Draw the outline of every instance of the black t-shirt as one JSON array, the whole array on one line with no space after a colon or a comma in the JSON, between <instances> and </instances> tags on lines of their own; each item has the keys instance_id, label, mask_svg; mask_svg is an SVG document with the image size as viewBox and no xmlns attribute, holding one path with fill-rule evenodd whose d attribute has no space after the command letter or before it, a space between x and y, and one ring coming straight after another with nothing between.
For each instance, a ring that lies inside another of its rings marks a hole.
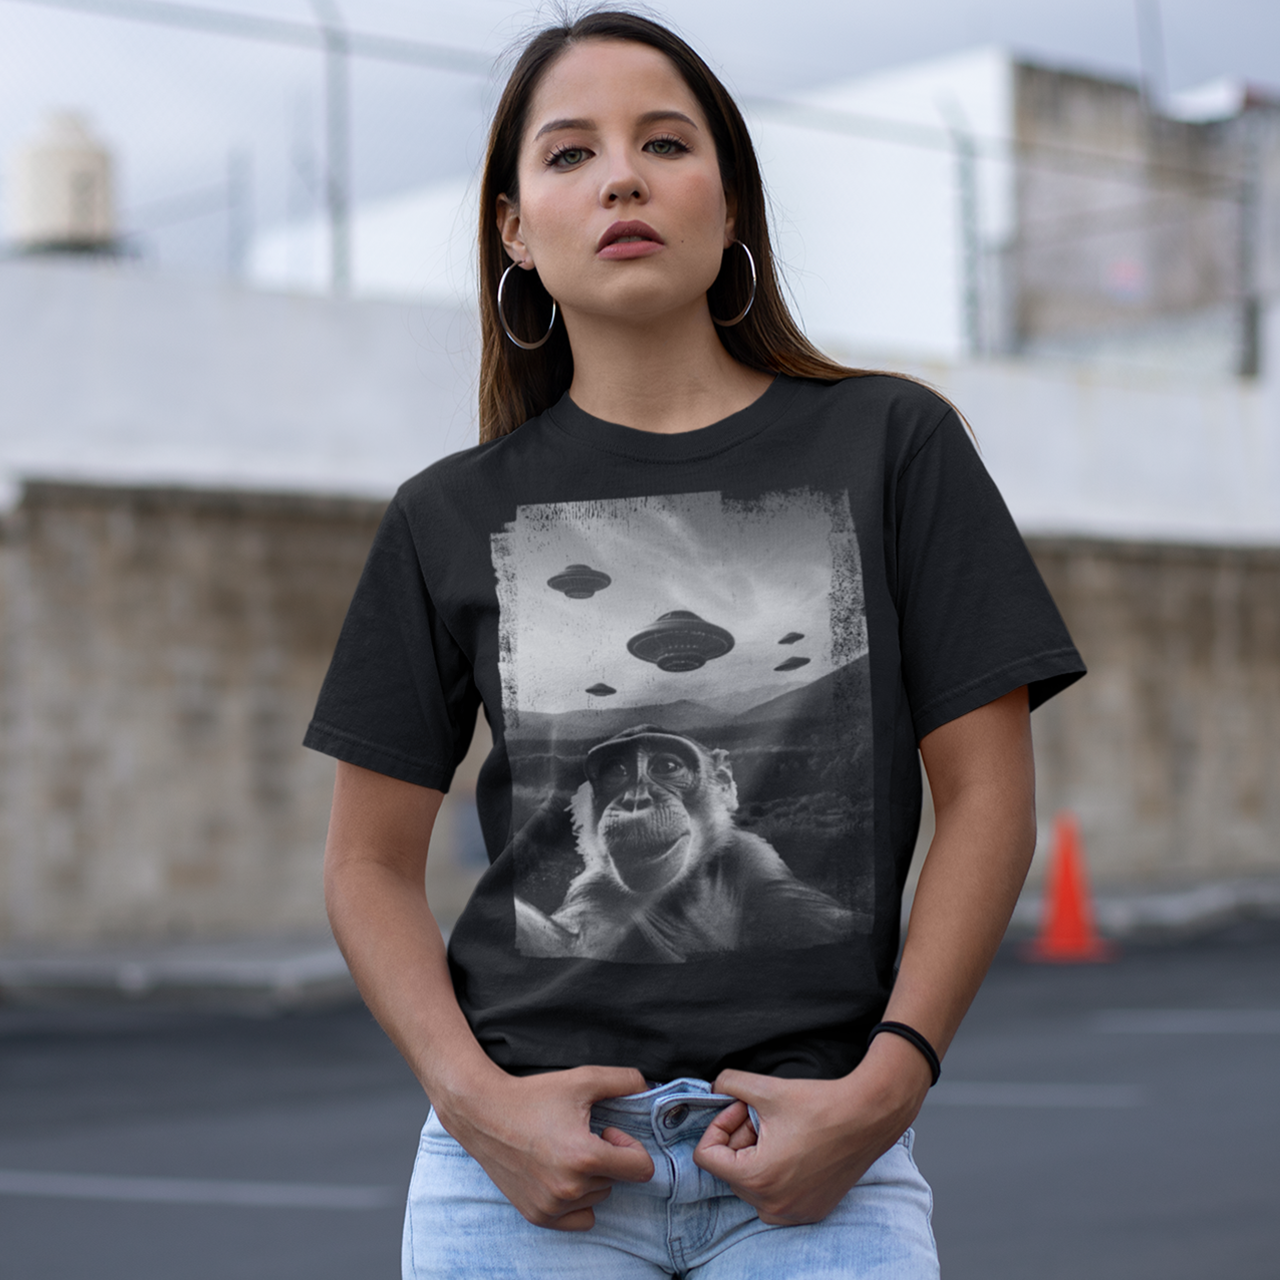
<instances>
[{"instance_id":1,"label":"black t-shirt","mask_svg":"<svg viewBox=\"0 0 1280 1280\"><path fill-rule=\"evenodd\" d=\"M451 936L448 953L458 1002L495 1063L517 1074L594 1063L637 1067L650 1079L714 1075L727 1066L791 1077L836 1077L855 1066L888 998L898 942L900 901L921 813L918 741L935 728L1026 683L1033 707L1078 678L1085 669L1013 522L954 410L910 380L879 374L828 384L779 376L750 407L702 429L668 436L594 419L567 397L508 436L446 457L404 484L386 512L351 607L305 743L341 759L413 783L446 791L483 705L495 739L475 792L490 863Z\"/></svg>"}]
</instances>

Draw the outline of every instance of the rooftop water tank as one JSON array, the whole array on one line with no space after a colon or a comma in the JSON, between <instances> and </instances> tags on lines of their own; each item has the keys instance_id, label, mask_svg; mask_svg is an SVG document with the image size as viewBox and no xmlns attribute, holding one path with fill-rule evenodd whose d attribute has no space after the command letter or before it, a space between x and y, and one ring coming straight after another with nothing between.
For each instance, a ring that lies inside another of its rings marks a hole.
<instances>
[{"instance_id":1,"label":"rooftop water tank","mask_svg":"<svg viewBox=\"0 0 1280 1280\"><path fill-rule=\"evenodd\" d=\"M93 135L85 115L72 111L51 112L38 134L17 152L10 190L9 238L20 251L36 252L49 251L97 252L112 251L116 242L112 155L104 144Z\"/></svg>"}]
</instances>

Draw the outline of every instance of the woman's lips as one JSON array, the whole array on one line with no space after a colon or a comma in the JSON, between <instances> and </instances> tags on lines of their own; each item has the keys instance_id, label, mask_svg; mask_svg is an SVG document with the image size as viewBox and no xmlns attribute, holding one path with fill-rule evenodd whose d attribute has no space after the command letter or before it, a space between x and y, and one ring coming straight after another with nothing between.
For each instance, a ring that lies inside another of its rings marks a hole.
<instances>
[{"instance_id":1,"label":"woman's lips","mask_svg":"<svg viewBox=\"0 0 1280 1280\"><path fill-rule=\"evenodd\" d=\"M635 240L622 239L611 243L598 251L597 258L616 260L629 259L649 256L662 250L664 246L656 241L643 239Z\"/></svg>"},{"instance_id":2,"label":"woman's lips","mask_svg":"<svg viewBox=\"0 0 1280 1280\"><path fill-rule=\"evenodd\" d=\"M615 260L648 256L664 248L662 238L648 224L637 221L621 221L613 223L602 235L597 257Z\"/></svg>"}]
</instances>

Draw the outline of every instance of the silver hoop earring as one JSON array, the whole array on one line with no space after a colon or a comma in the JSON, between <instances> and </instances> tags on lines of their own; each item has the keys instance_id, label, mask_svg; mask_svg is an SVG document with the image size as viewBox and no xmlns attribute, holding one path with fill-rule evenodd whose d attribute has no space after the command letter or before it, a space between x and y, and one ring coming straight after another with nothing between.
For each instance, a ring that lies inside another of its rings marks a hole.
<instances>
[{"instance_id":1,"label":"silver hoop earring","mask_svg":"<svg viewBox=\"0 0 1280 1280\"><path fill-rule=\"evenodd\" d=\"M733 318L728 320L722 320L712 316L713 322L720 327L731 327L737 325L747 316L754 302L757 286L757 274L754 259L748 247L740 240L735 240L729 247L735 244L742 248L747 257L751 275L751 283L749 296L745 305L741 312Z\"/></svg>"},{"instance_id":2,"label":"silver hoop earring","mask_svg":"<svg viewBox=\"0 0 1280 1280\"><path fill-rule=\"evenodd\" d=\"M505 286L508 276L519 264L512 262L502 274L497 290L497 311L500 322L508 338L517 346L526 350L533 350L541 347L548 341L555 324L557 313L557 306L553 298L551 319L547 332L538 340L531 342L525 341L516 336L507 321L503 309L503 298Z\"/></svg>"}]
</instances>

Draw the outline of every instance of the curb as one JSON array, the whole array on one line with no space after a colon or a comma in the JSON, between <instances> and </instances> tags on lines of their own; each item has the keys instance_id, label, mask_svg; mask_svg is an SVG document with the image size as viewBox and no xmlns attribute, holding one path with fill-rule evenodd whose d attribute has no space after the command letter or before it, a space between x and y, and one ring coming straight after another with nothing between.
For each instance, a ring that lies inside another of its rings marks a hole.
<instances>
[{"instance_id":1,"label":"curb","mask_svg":"<svg viewBox=\"0 0 1280 1280\"><path fill-rule=\"evenodd\" d=\"M16 1006L126 1005L243 1008L262 1012L359 1002L359 992L333 939L312 938L257 938L218 942L123 945L97 948L26 947L0 951L0 1003ZM1094 906L1098 931L1109 938L1138 941L1175 941L1199 935L1243 919L1280 919L1280 877L1209 882L1177 889L1107 892L1096 895ZM1032 937L1040 926L1042 895L1024 892L1014 911L1008 931L1009 939Z\"/></svg>"},{"instance_id":2,"label":"curb","mask_svg":"<svg viewBox=\"0 0 1280 1280\"><path fill-rule=\"evenodd\" d=\"M1175 940L1195 936L1241 920L1263 918L1280 918L1280 878L1257 878L1208 882L1188 887L1153 890L1103 891L1095 896L1094 911L1098 932L1110 938L1140 941ZM1043 895L1024 893L1014 910L1008 932L1010 937L1030 937L1039 929L1043 904Z\"/></svg>"},{"instance_id":3,"label":"curb","mask_svg":"<svg viewBox=\"0 0 1280 1280\"><path fill-rule=\"evenodd\" d=\"M253 939L216 943L182 943L74 949L45 947L0 951L0 1000L12 1005L105 1003L249 1006L267 1011L356 1001L360 998L340 951L331 940L309 939Z\"/></svg>"}]
</instances>

